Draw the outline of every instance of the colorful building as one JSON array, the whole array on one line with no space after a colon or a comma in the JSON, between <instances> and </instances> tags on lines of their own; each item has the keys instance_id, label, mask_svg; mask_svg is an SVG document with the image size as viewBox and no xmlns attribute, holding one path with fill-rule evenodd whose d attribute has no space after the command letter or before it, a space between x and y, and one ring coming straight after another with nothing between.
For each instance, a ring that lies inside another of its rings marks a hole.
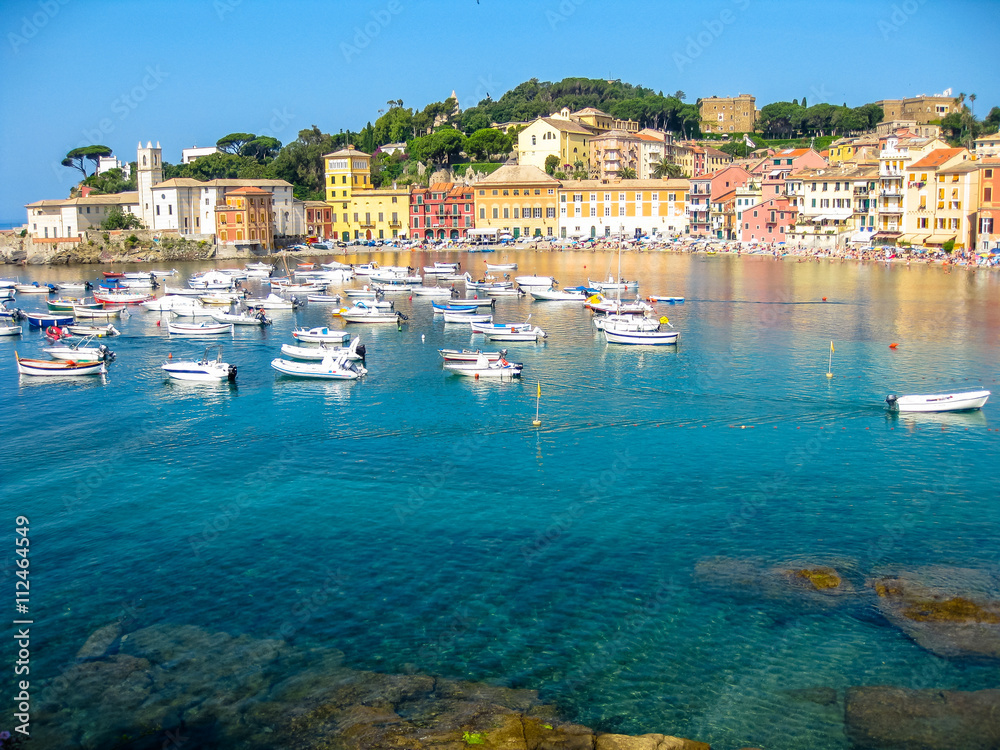
<instances>
[{"instance_id":1,"label":"colorful building","mask_svg":"<svg viewBox=\"0 0 1000 750\"><path fill-rule=\"evenodd\" d=\"M469 236L469 230L475 227L474 188L449 182L432 183L428 188L419 187L412 190L410 196L409 230L411 238L438 239L463 239Z\"/></svg>"},{"instance_id":2,"label":"colorful building","mask_svg":"<svg viewBox=\"0 0 1000 750\"><path fill-rule=\"evenodd\" d=\"M979 197L977 215L977 249L981 251L1000 250L1000 159L993 158L977 162L980 170L979 187Z\"/></svg>"},{"instance_id":3,"label":"colorful building","mask_svg":"<svg viewBox=\"0 0 1000 750\"><path fill-rule=\"evenodd\" d=\"M528 165L504 165L490 175L474 185L475 197L475 222L476 233L485 233L495 229L497 234L509 234L513 237L528 236L555 237L559 226L557 214L559 181L548 175L541 169Z\"/></svg>"},{"instance_id":4,"label":"colorful building","mask_svg":"<svg viewBox=\"0 0 1000 750\"><path fill-rule=\"evenodd\" d=\"M895 133L880 138L879 163L879 180L875 195L877 209L876 233L873 239L879 244L894 245L903 233L904 221L904 199L907 191L904 187L907 166L921 159L934 150L947 148L948 144L938 138L921 138Z\"/></svg>"},{"instance_id":5,"label":"colorful building","mask_svg":"<svg viewBox=\"0 0 1000 750\"><path fill-rule=\"evenodd\" d=\"M843 163L829 168L800 170L786 177L786 194L792 208L798 211L797 221L788 241L826 249L845 247L850 244L869 244L875 231L876 209L872 195L878 183L878 166Z\"/></svg>"},{"instance_id":6,"label":"colorful building","mask_svg":"<svg viewBox=\"0 0 1000 750\"><path fill-rule=\"evenodd\" d=\"M636 135L631 135L622 130L612 130L591 137L591 149L593 170L597 179L605 180L618 178L621 170L632 169L637 177L640 169L640 149L641 139Z\"/></svg>"},{"instance_id":7,"label":"colorful building","mask_svg":"<svg viewBox=\"0 0 1000 750\"><path fill-rule=\"evenodd\" d=\"M405 188L386 188L374 189L370 172L371 156L349 145L343 149L324 156L326 191L326 202L331 208L332 238L344 241L387 239L405 237L408 230L409 216L409 190Z\"/></svg>"},{"instance_id":8,"label":"colorful building","mask_svg":"<svg viewBox=\"0 0 1000 750\"><path fill-rule=\"evenodd\" d=\"M688 206L690 221L690 233L695 236L724 238L716 232L722 231L718 225L713 233L712 214L712 203L716 202L725 194L747 184L751 179L751 175L741 167L729 166L715 172L691 179Z\"/></svg>"},{"instance_id":9,"label":"colorful building","mask_svg":"<svg viewBox=\"0 0 1000 750\"><path fill-rule=\"evenodd\" d=\"M971 154L964 148L942 148L933 151L906 167L903 225L903 232L897 240L897 244L923 245L937 248L951 241L956 249L975 248L976 216L980 201L980 169Z\"/></svg>"},{"instance_id":10,"label":"colorful building","mask_svg":"<svg viewBox=\"0 0 1000 750\"><path fill-rule=\"evenodd\" d=\"M305 201L306 227L307 237L314 237L321 240L333 237L333 211L329 205L322 201Z\"/></svg>"},{"instance_id":11,"label":"colorful building","mask_svg":"<svg viewBox=\"0 0 1000 750\"><path fill-rule=\"evenodd\" d=\"M672 236L687 234L688 219L685 208L690 181L683 179L625 179L621 180L564 180L557 189L559 210L558 233L561 238L603 237Z\"/></svg>"},{"instance_id":12,"label":"colorful building","mask_svg":"<svg viewBox=\"0 0 1000 750\"><path fill-rule=\"evenodd\" d=\"M225 195L225 202L215 206L215 223L220 242L231 244L258 244L264 249L269 250L273 249L274 226L272 212L272 194L267 190L250 186L228 191Z\"/></svg>"},{"instance_id":13,"label":"colorful building","mask_svg":"<svg viewBox=\"0 0 1000 750\"><path fill-rule=\"evenodd\" d=\"M772 198L743 211L740 232L740 241L745 242L752 242L779 243L788 241L788 236L796 220L797 212L790 204L787 198Z\"/></svg>"},{"instance_id":14,"label":"colorful building","mask_svg":"<svg viewBox=\"0 0 1000 750\"><path fill-rule=\"evenodd\" d=\"M535 120L518 134L517 152L519 166L534 167L544 172L546 158L554 155L558 160L558 170L572 170L578 160L589 173L591 169L591 141L596 132L593 128L571 121L566 117L553 115Z\"/></svg>"}]
</instances>

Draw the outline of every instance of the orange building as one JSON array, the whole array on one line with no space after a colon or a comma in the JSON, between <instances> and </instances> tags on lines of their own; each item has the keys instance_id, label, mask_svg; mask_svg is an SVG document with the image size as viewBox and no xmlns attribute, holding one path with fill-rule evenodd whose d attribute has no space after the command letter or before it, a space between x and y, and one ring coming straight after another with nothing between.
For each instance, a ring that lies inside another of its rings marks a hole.
<instances>
[{"instance_id":1,"label":"orange building","mask_svg":"<svg viewBox=\"0 0 1000 750\"><path fill-rule=\"evenodd\" d=\"M218 237L220 242L256 244L267 250L273 249L274 222L272 208L272 195L269 191L254 187L242 187L225 193L225 204L218 204L215 208Z\"/></svg>"},{"instance_id":2,"label":"orange building","mask_svg":"<svg viewBox=\"0 0 1000 750\"><path fill-rule=\"evenodd\" d=\"M305 201L307 236L317 238L321 240L334 237L333 226L334 219L330 205L322 201Z\"/></svg>"},{"instance_id":3,"label":"orange building","mask_svg":"<svg viewBox=\"0 0 1000 750\"><path fill-rule=\"evenodd\" d=\"M1000 250L1000 158L989 158L981 161L978 165L980 171L979 190L977 249L981 251L990 250Z\"/></svg>"}]
</instances>

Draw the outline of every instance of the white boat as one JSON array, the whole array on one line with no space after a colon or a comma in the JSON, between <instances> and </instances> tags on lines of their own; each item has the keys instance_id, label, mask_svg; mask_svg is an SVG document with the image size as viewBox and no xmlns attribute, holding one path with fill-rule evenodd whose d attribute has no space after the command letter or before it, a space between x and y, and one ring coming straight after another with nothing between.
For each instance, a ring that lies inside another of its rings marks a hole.
<instances>
[{"instance_id":1,"label":"white boat","mask_svg":"<svg viewBox=\"0 0 1000 750\"><path fill-rule=\"evenodd\" d=\"M507 352L506 349L494 352L484 352L481 350L467 350L439 349L438 351L441 357L446 361L475 362L479 356L484 356L490 361L496 361L505 356Z\"/></svg>"},{"instance_id":2,"label":"white boat","mask_svg":"<svg viewBox=\"0 0 1000 750\"><path fill-rule=\"evenodd\" d=\"M82 336L105 337L112 337L121 334L111 323L105 326L83 325L73 325L66 326L71 334Z\"/></svg>"},{"instance_id":3,"label":"white boat","mask_svg":"<svg viewBox=\"0 0 1000 750\"><path fill-rule=\"evenodd\" d=\"M22 326L18 325L0 325L0 337L7 337L20 336L22 332Z\"/></svg>"},{"instance_id":4,"label":"white boat","mask_svg":"<svg viewBox=\"0 0 1000 750\"><path fill-rule=\"evenodd\" d=\"M495 288L489 288L481 289L486 295L492 298L495 297L517 297L527 294L525 289L506 287L497 287Z\"/></svg>"},{"instance_id":5,"label":"white boat","mask_svg":"<svg viewBox=\"0 0 1000 750\"><path fill-rule=\"evenodd\" d=\"M448 287L414 287L409 290L414 295L420 297L448 298L452 296L453 290Z\"/></svg>"},{"instance_id":6,"label":"white boat","mask_svg":"<svg viewBox=\"0 0 1000 750\"><path fill-rule=\"evenodd\" d=\"M14 288L19 294L48 294L54 292L54 287L50 285L42 285L37 282L30 283L15 283Z\"/></svg>"},{"instance_id":7,"label":"white boat","mask_svg":"<svg viewBox=\"0 0 1000 750\"><path fill-rule=\"evenodd\" d=\"M327 284L323 283L287 284L276 284L272 283L273 287L277 288L279 292L287 294L303 293L303 294L324 292L326 288Z\"/></svg>"},{"instance_id":8,"label":"white boat","mask_svg":"<svg viewBox=\"0 0 1000 750\"><path fill-rule=\"evenodd\" d=\"M177 306L190 306L198 302L192 297L180 295L166 295L159 298L147 300L141 303L142 307L150 311L157 311L161 312L170 310Z\"/></svg>"},{"instance_id":9,"label":"white boat","mask_svg":"<svg viewBox=\"0 0 1000 750\"><path fill-rule=\"evenodd\" d=\"M306 300L310 303L331 304L337 304L341 301L341 297L336 295L308 295Z\"/></svg>"},{"instance_id":10,"label":"white boat","mask_svg":"<svg viewBox=\"0 0 1000 750\"><path fill-rule=\"evenodd\" d=\"M648 330L656 330L660 324L656 319L645 317L639 314L608 314L604 315L598 315L593 318L593 324L597 330L603 330L608 323L623 322Z\"/></svg>"},{"instance_id":11,"label":"white boat","mask_svg":"<svg viewBox=\"0 0 1000 750\"><path fill-rule=\"evenodd\" d=\"M84 292L91 287L90 282L81 281L76 282L61 282L56 284L56 288L61 292Z\"/></svg>"},{"instance_id":12,"label":"white boat","mask_svg":"<svg viewBox=\"0 0 1000 750\"><path fill-rule=\"evenodd\" d=\"M137 304L152 299L152 295L143 291L129 291L95 290L93 294L95 302L118 304Z\"/></svg>"},{"instance_id":13,"label":"white boat","mask_svg":"<svg viewBox=\"0 0 1000 750\"><path fill-rule=\"evenodd\" d=\"M358 265L353 267L354 272L356 276L369 276L380 268L379 264L371 261L370 263Z\"/></svg>"},{"instance_id":14,"label":"white boat","mask_svg":"<svg viewBox=\"0 0 1000 750\"><path fill-rule=\"evenodd\" d=\"M215 293L203 295L198 298L203 305L228 306L234 301L246 298L241 292L217 292Z\"/></svg>"},{"instance_id":15,"label":"white boat","mask_svg":"<svg viewBox=\"0 0 1000 750\"><path fill-rule=\"evenodd\" d=\"M15 352L18 371L20 375L53 377L60 376L80 376L106 374L106 369L104 361L81 363L72 361L23 359Z\"/></svg>"},{"instance_id":16,"label":"white boat","mask_svg":"<svg viewBox=\"0 0 1000 750\"><path fill-rule=\"evenodd\" d=\"M328 285L332 283L352 280L355 277L352 269L348 268L323 271L297 271L293 273L294 277L302 283L317 283Z\"/></svg>"},{"instance_id":17,"label":"white boat","mask_svg":"<svg viewBox=\"0 0 1000 750\"><path fill-rule=\"evenodd\" d=\"M88 346L93 340L92 336L82 338L72 345L61 344L43 348L44 352L54 359L78 362L89 362L114 361L115 355L104 343L97 346Z\"/></svg>"},{"instance_id":18,"label":"white boat","mask_svg":"<svg viewBox=\"0 0 1000 750\"><path fill-rule=\"evenodd\" d=\"M320 362L306 362L282 359L273 359L270 366L281 374L299 377L325 379L354 380L367 373L366 369L356 361L349 359L346 354L335 358L331 353Z\"/></svg>"},{"instance_id":19,"label":"white boat","mask_svg":"<svg viewBox=\"0 0 1000 750\"><path fill-rule=\"evenodd\" d=\"M354 307L340 314L344 321L348 323L401 323L405 318L402 314L392 310L385 310L372 306L368 306L364 301L359 301Z\"/></svg>"},{"instance_id":20,"label":"white boat","mask_svg":"<svg viewBox=\"0 0 1000 750\"><path fill-rule=\"evenodd\" d=\"M676 344L680 331L663 329L659 324L652 331L639 321L615 320L606 322L603 330L605 338L608 343L639 345L667 345Z\"/></svg>"},{"instance_id":21,"label":"white boat","mask_svg":"<svg viewBox=\"0 0 1000 750\"><path fill-rule=\"evenodd\" d=\"M124 307L113 308L95 309L84 307L75 306L73 310L73 314L76 319L89 319L112 320L110 319L121 317Z\"/></svg>"},{"instance_id":22,"label":"white boat","mask_svg":"<svg viewBox=\"0 0 1000 750\"><path fill-rule=\"evenodd\" d=\"M474 333L488 333L514 329L519 330L531 330L532 324L527 321L523 323L472 323L471 328Z\"/></svg>"},{"instance_id":23,"label":"white boat","mask_svg":"<svg viewBox=\"0 0 1000 750\"><path fill-rule=\"evenodd\" d=\"M492 331L485 334L490 341L537 341L547 337L547 334L538 326L527 328L509 328L503 331L497 330Z\"/></svg>"},{"instance_id":24,"label":"white boat","mask_svg":"<svg viewBox=\"0 0 1000 750\"><path fill-rule=\"evenodd\" d=\"M637 299L633 302L626 302L619 299L609 299L600 294L596 294L587 299L585 306L595 312L601 312L611 314L644 314L653 310L652 306L647 303Z\"/></svg>"},{"instance_id":25,"label":"white boat","mask_svg":"<svg viewBox=\"0 0 1000 750\"><path fill-rule=\"evenodd\" d=\"M391 285L419 285L423 280L422 276L414 274L412 275L405 271L401 271L386 269L381 269L369 274L369 281L374 284Z\"/></svg>"},{"instance_id":26,"label":"white boat","mask_svg":"<svg viewBox=\"0 0 1000 750\"><path fill-rule=\"evenodd\" d=\"M171 269L170 271L158 270L150 270L150 275L156 278L164 278L173 276L177 274L177 269Z\"/></svg>"},{"instance_id":27,"label":"white boat","mask_svg":"<svg viewBox=\"0 0 1000 750\"><path fill-rule=\"evenodd\" d=\"M126 272L122 274L122 279L131 280L142 280L149 281L153 278L150 272Z\"/></svg>"},{"instance_id":28,"label":"white boat","mask_svg":"<svg viewBox=\"0 0 1000 750\"><path fill-rule=\"evenodd\" d=\"M523 367L522 363L511 363L502 357L491 361L484 355L480 354L474 361L445 361L443 366L446 371L469 377L482 378L511 378L520 377Z\"/></svg>"},{"instance_id":29,"label":"white boat","mask_svg":"<svg viewBox=\"0 0 1000 750\"><path fill-rule=\"evenodd\" d=\"M163 289L164 295L171 296L198 297L205 294L207 290L200 288L173 287L164 285Z\"/></svg>"},{"instance_id":30,"label":"white boat","mask_svg":"<svg viewBox=\"0 0 1000 750\"><path fill-rule=\"evenodd\" d=\"M231 334L235 333L233 324L212 323L204 322L195 324L177 323L172 321L168 323L168 332L172 334L188 336L202 336Z\"/></svg>"},{"instance_id":31,"label":"white boat","mask_svg":"<svg viewBox=\"0 0 1000 750\"><path fill-rule=\"evenodd\" d=\"M492 314L480 314L472 312L444 312L443 317L445 323L457 323L461 324L482 323L491 323L493 319Z\"/></svg>"},{"instance_id":32,"label":"white boat","mask_svg":"<svg viewBox=\"0 0 1000 750\"><path fill-rule=\"evenodd\" d=\"M242 326L255 326L259 327L271 325L273 321L266 317L263 311L259 311L255 313L247 312L236 313L212 312L211 317L219 323L227 323Z\"/></svg>"},{"instance_id":33,"label":"white boat","mask_svg":"<svg viewBox=\"0 0 1000 750\"><path fill-rule=\"evenodd\" d=\"M544 301L577 302L582 303L587 302L588 294L586 290L581 288L570 288L561 290L551 289L545 290L539 289L531 291L531 295L535 300Z\"/></svg>"},{"instance_id":34,"label":"white boat","mask_svg":"<svg viewBox=\"0 0 1000 750\"><path fill-rule=\"evenodd\" d=\"M486 262L487 271L493 272L494 271L503 271L518 270L518 263L507 263L493 264Z\"/></svg>"},{"instance_id":35,"label":"white boat","mask_svg":"<svg viewBox=\"0 0 1000 750\"><path fill-rule=\"evenodd\" d=\"M330 261L332 262L320 264L321 267L328 270L348 270L353 272L353 267L348 264L343 263L335 261Z\"/></svg>"},{"instance_id":36,"label":"white boat","mask_svg":"<svg viewBox=\"0 0 1000 750\"><path fill-rule=\"evenodd\" d=\"M344 290L345 295L350 298L369 299L375 299L379 294L377 290L373 288L366 287L362 289L348 289Z\"/></svg>"},{"instance_id":37,"label":"white boat","mask_svg":"<svg viewBox=\"0 0 1000 750\"><path fill-rule=\"evenodd\" d=\"M338 342L342 342L350 338L350 333L345 330L337 330L324 327L317 327L309 329L301 328L293 330L291 335L299 341L311 343Z\"/></svg>"},{"instance_id":38,"label":"white boat","mask_svg":"<svg viewBox=\"0 0 1000 750\"><path fill-rule=\"evenodd\" d=\"M223 380L235 382L237 374L237 366L222 361L222 349L220 345L216 359L209 359L209 349L206 349L203 358L197 361L168 360L162 365L161 369L174 379L188 381L200 381L219 382Z\"/></svg>"},{"instance_id":39,"label":"white boat","mask_svg":"<svg viewBox=\"0 0 1000 750\"><path fill-rule=\"evenodd\" d=\"M638 285L638 281L630 281L622 279L616 280L610 276L607 281L595 281L588 279L588 286L603 292L625 291L637 289Z\"/></svg>"},{"instance_id":40,"label":"white boat","mask_svg":"<svg viewBox=\"0 0 1000 750\"><path fill-rule=\"evenodd\" d=\"M125 278L119 279L117 280L119 288L130 289L151 289L153 286L153 279L147 275L140 278Z\"/></svg>"},{"instance_id":41,"label":"white boat","mask_svg":"<svg viewBox=\"0 0 1000 750\"><path fill-rule=\"evenodd\" d=\"M281 347L281 353L295 359L310 360L321 360L332 354L335 358L345 354L348 359L356 361L365 359L366 349L360 342L360 337L355 337L347 347L324 344L314 347L302 347L284 343Z\"/></svg>"},{"instance_id":42,"label":"white boat","mask_svg":"<svg viewBox=\"0 0 1000 750\"><path fill-rule=\"evenodd\" d=\"M294 310L298 305L298 301L295 297L289 300L272 293L265 298L260 298L246 299L244 302L247 307L264 309L265 310Z\"/></svg>"},{"instance_id":43,"label":"white boat","mask_svg":"<svg viewBox=\"0 0 1000 750\"><path fill-rule=\"evenodd\" d=\"M538 288L547 289L552 287L556 282L554 278L549 276L519 276L514 279L520 287L530 290L532 288Z\"/></svg>"},{"instance_id":44,"label":"white boat","mask_svg":"<svg viewBox=\"0 0 1000 750\"><path fill-rule=\"evenodd\" d=\"M890 410L896 410L902 413L907 412L943 412L962 411L980 409L987 401L992 392L986 390L979 390L966 392L946 394L896 396L892 393L885 398Z\"/></svg>"}]
</instances>

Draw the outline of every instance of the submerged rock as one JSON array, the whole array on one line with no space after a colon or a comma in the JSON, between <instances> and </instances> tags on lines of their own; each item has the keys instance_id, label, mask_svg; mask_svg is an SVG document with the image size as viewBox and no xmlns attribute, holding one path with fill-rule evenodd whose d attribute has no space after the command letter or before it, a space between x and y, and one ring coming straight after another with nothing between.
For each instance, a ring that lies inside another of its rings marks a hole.
<instances>
[{"instance_id":1,"label":"submerged rock","mask_svg":"<svg viewBox=\"0 0 1000 750\"><path fill-rule=\"evenodd\" d=\"M857 594L858 590L838 569L829 565L774 565L762 560L715 557L699 561L694 569L696 577L710 586L722 588L733 595L760 596L775 599L796 597L802 600L826 606L845 596Z\"/></svg>"},{"instance_id":2,"label":"submerged rock","mask_svg":"<svg viewBox=\"0 0 1000 750\"><path fill-rule=\"evenodd\" d=\"M104 656L109 650L116 640L121 636L122 628L120 623L113 623L100 628L91 635L77 653L76 658L80 660L94 659Z\"/></svg>"},{"instance_id":3,"label":"submerged rock","mask_svg":"<svg viewBox=\"0 0 1000 750\"><path fill-rule=\"evenodd\" d=\"M86 656L40 690L36 741L40 747L119 748L149 750L181 744L187 750L228 747L262 750L279 747L289 750L414 748L459 750L481 745L486 750L621 750L708 750L709 745L662 735L597 735L586 727L559 721L554 707L539 703L537 692L414 674L382 674L343 667L343 653L331 648L296 649L285 642L212 632L191 626L156 625L121 636L119 653L107 655L118 635L109 625L93 634L81 652Z\"/></svg>"},{"instance_id":4,"label":"submerged rock","mask_svg":"<svg viewBox=\"0 0 1000 750\"><path fill-rule=\"evenodd\" d=\"M1000 746L1000 690L963 691L915 690L879 686L850 688L846 697L846 733L855 750L992 750Z\"/></svg>"},{"instance_id":5,"label":"submerged rock","mask_svg":"<svg viewBox=\"0 0 1000 750\"><path fill-rule=\"evenodd\" d=\"M1000 601L969 596L967 591L931 588L911 579L900 576L878 578L871 583L877 597L876 607L885 618L924 648L940 656L948 658L970 657L1000 659Z\"/></svg>"}]
</instances>

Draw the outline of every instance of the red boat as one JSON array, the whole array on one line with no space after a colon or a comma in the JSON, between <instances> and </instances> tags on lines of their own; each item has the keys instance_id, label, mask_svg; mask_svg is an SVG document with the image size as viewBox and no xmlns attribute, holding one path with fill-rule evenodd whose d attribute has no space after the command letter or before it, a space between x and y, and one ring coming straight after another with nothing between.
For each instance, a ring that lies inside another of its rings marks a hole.
<instances>
[{"instance_id":1,"label":"red boat","mask_svg":"<svg viewBox=\"0 0 1000 750\"><path fill-rule=\"evenodd\" d=\"M124 278L125 274L122 272L111 272L105 271L101 273L107 279L111 279Z\"/></svg>"}]
</instances>

